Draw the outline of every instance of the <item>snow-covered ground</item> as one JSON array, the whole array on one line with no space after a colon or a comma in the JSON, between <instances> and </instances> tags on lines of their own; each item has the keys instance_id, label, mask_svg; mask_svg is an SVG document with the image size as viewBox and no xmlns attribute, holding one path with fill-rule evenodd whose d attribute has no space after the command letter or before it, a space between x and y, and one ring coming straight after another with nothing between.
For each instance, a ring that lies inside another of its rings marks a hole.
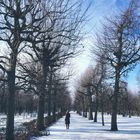
<instances>
[{"instance_id":1,"label":"snow-covered ground","mask_svg":"<svg viewBox=\"0 0 140 140\"><path fill-rule=\"evenodd\" d=\"M94 123L93 121L90 121L86 118L84 118L78 115L74 112L71 112L71 120L70 129L66 129L65 126L64 121L64 117L62 118L55 124L49 128L50 132L50 135L37 138L32 138L32 140L140 140L140 117L134 117L134 116L130 118L126 117L118 116L118 127L119 131L114 132L110 131L110 124L111 116L107 115L105 115L105 126L102 126L101 121L101 117L99 114L98 119L98 123Z\"/></svg>"},{"instance_id":2,"label":"snow-covered ground","mask_svg":"<svg viewBox=\"0 0 140 140\"><path fill-rule=\"evenodd\" d=\"M19 127L22 123L27 122L31 122L29 121L33 120L37 118L37 114L34 113L32 114L23 113L22 115L15 115L14 122L14 124L15 128ZM6 125L6 115L0 114L0 128L4 127L5 129Z\"/></svg>"},{"instance_id":3,"label":"snow-covered ground","mask_svg":"<svg viewBox=\"0 0 140 140\"><path fill-rule=\"evenodd\" d=\"M23 124L21 123L28 122L29 122L35 119L37 119L37 113L21 113L23 114L19 115L18 114L14 116L14 127L16 128L20 126L21 125ZM6 126L6 120L7 116L4 114L0 114L0 128L5 128ZM47 117L47 113L46 114L45 112L44 117Z\"/></svg>"}]
</instances>

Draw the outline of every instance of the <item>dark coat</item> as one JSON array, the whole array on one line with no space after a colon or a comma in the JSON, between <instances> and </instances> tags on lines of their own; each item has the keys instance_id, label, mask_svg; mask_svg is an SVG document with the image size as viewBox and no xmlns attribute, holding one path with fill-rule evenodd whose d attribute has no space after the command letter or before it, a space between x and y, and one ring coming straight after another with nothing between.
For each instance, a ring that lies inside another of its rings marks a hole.
<instances>
[{"instance_id":1,"label":"dark coat","mask_svg":"<svg viewBox=\"0 0 140 140\"><path fill-rule=\"evenodd\" d=\"M68 113L70 112L66 113L65 120L65 124L70 124L70 113Z\"/></svg>"}]
</instances>

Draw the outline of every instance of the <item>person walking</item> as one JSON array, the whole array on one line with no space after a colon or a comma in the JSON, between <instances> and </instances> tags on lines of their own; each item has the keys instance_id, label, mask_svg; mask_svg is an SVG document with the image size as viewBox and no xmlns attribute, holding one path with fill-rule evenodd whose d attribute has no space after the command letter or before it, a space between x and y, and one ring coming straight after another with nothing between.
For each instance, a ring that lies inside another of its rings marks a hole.
<instances>
[{"instance_id":1,"label":"person walking","mask_svg":"<svg viewBox=\"0 0 140 140\"><path fill-rule=\"evenodd\" d=\"M66 129L69 129L70 119L70 114L68 110L66 113L65 119Z\"/></svg>"}]
</instances>

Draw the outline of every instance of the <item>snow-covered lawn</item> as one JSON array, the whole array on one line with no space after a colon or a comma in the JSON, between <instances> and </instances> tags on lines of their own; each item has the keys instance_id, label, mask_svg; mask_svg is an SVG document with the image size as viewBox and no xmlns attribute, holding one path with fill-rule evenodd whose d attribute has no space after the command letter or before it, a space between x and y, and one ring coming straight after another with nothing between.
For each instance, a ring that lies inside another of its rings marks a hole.
<instances>
[{"instance_id":1,"label":"snow-covered lawn","mask_svg":"<svg viewBox=\"0 0 140 140\"><path fill-rule=\"evenodd\" d=\"M37 118L37 115L35 114L31 115L30 113L30 115L22 113L24 114L20 115L15 115L14 122L14 124L15 128L19 127L22 123L27 122L28 122ZM2 115L1 113L0 118L0 128L4 127L5 129L6 125L6 115Z\"/></svg>"},{"instance_id":2,"label":"snow-covered lawn","mask_svg":"<svg viewBox=\"0 0 140 140\"><path fill-rule=\"evenodd\" d=\"M28 122L29 122L35 119L37 119L37 113L27 114L29 113L23 113L20 115L15 115L14 120L14 125L15 129L19 127L21 127L19 126L23 124L21 123ZM0 128L6 128L6 118L7 116L3 114L0 114ZM45 112L44 116L46 117L47 115Z\"/></svg>"},{"instance_id":3,"label":"snow-covered lawn","mask_svg":"<svg viewBox=\"0 0 140 140\"><path fill-rule=\"evenodd\" d=\"M114 132L110 131L110 124L111 116L107 115L105 115L105 126L102 126L101 121L101 117L99 114L98 119L98 123L94 123L93 121L90 121L86 118L84 118L78 115L74 112L71 112L71 120L70 129L66 129L65 126L64 121L64 117L62 118L55 124L49 128L50 132L50 135L37 138L32 138L32 140L36 140L34 139L41 140L140 140L140 117L134 117L134 116L131 118L126 117L118 116L118 125L119 131Z\"/></svg>"}]
</instances>

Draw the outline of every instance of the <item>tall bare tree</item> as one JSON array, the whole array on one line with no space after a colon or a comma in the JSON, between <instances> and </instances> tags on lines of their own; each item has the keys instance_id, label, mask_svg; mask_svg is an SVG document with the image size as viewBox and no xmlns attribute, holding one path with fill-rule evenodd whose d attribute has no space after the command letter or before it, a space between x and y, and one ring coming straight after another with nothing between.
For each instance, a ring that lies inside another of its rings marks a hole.
<instances>
[{"instance_id":1,"label":"tall bare tree","mask_svg":"<svg viewBox=\"0 0 140 140\"><path fill-rule=\"evenodd\" d=\"M118 97L120 81L121 76L124 75L132 69L140 59L140 52L139 39L140 35L139 30L140 26L139 25L139 16L138 9L139 11L138 2L140 1L134 1L132 0L128 8L113 19L107 19L108 23L107 24L109 25L104 25L104 29L103 34L101 34L98 38L97 52L95 53L99 56L102 56L102 54L106 54L101 58L107 60L112 68L113 68L115 84L114 85L113 103L112 110L111 129L112 131L116 131L118 130L117 123L117 119L118 101Z\"/></svg>"},{"instance_id":2,"label":"tall bare tree","mask_svg":"<svg viewBox=\"0 0 140 140\"><path fill-rule=\"evenodd\" d=\"M25 43L25 41L30 41L31 43L31 36L38 36L38 32L42 30L37 26L40 25L42 21L43 17L36 18L38 17L35 16L41 12L38 8L39 8L39 0L30 1L18 0L1 0L0 3L0 20L1 18L0 27L0 40L5 43L3 43L3 50L6 49L9 51L8 55L1 55L0 58L1 59L0 68L7 74L8 92L8 99L7 114L6 135L6 140L14 140L14 133L13 135L14 129L14 124L15 96L15 82L16 66L19 53L21 52L24 47Z\"/></svg>"},{"instance_id":3,"label":"tall bare tree","mask_svg":"<svg viewBox=\"0 0 140 140\"><path fill-rule=\"evenodd\" d=\"M46 91L46 80L49 74L50 67L51 68L59 68L64 65L65 65L68 59L74 56L76 48L76 45L78 48L78 44L81 39L81 30L80 30L82 23L84 20L84 16L85 12L81 12L80 7L81 9L81 2L71 2L68 0L59 0L53 1L42 1L42 9L48 13L47 17L45 19L41 25L41 29L47 30L45 33L40 36L40 39L42 39L42 43L34 43L33 41L33 46L34 46L32 51L34 52L37 58L41 65L42 74L41 72L42 80L40 86L39 104L38 111L37 127L40 130L44 128L44 109L45 101L44 99Z\"/></svg>"}]
</instances>

